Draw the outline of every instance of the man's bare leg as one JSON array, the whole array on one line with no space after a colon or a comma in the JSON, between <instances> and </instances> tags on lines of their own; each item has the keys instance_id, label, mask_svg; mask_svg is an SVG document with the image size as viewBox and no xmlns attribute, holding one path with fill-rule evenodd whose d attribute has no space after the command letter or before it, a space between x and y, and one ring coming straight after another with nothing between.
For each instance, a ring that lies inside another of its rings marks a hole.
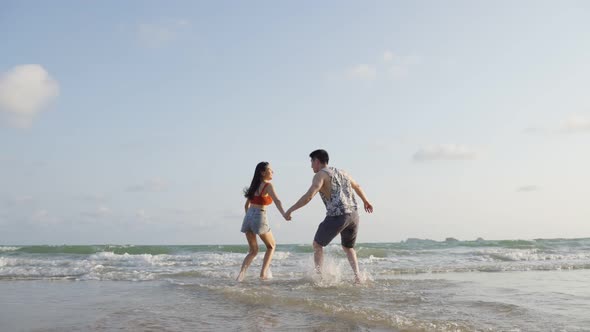
<instances>
[{"instance_id":1,"label":"man's bare leg","mask_svg":"<svg viewBox=\"0 0 590 332\"><path fill-rule=\"evenodd\" d=\"M361 282L359 269L358 265L358 261L355 249L353 248L349 248L342 246L342 247L346 254L349 262L354 273L355 277L355 283L359 283Z\"/></svg>"},{"instance_id":2,"label":"man's bare leg","mask_svg":"<svg viewBox=\"0 0 590 332\"><path fill-rule=\"evenodd\" d=\"M320 274L322 273L323 263L323 246L322 246L315 241L313 243L314 255L314 259L315 269L316 273Z\"/></svg>"}]
</instances>

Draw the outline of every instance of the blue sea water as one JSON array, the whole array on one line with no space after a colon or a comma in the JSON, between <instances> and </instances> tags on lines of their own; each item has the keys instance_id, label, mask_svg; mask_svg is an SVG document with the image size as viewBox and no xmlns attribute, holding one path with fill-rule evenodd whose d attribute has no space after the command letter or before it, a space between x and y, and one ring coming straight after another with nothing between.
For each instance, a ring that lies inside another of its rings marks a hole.
<instances>
[{"instance_id":1,"label":"blue sea water","mask_svg":"<svg viewBox=\"0 0 590 332\"><path fill-rule=\"evenodd\" d=\"M263 251L254 261L244 282L238 283L235 279L247 250L247 245L128 246L118 245L71 246L0 246L0 331L188 331L250 330L261 331L294 330L330 331L590 331L590 239L549 239L486 241L437 241L410 239L397 243L366 243L356 245L364 282L354 286L352 273L344 254L337 244L326 247L326 272L321 279L313 273L313 251L310 245L278 245L271 267L272 280L258 281Z\"/></svg>"}]
</instances>

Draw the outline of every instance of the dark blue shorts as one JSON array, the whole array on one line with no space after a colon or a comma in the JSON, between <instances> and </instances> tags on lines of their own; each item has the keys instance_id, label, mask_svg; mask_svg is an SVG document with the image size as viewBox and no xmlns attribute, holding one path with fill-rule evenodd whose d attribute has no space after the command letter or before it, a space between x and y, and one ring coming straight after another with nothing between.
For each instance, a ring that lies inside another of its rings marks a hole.
<instances>
[{"instance_id":1,"label":"dark blue shorts","mask_svg":"<svg viewBox=\"0 0 590 332\"><path fill-rule=\"evenodd\" d=\"M357 212L336 216L327 216L322 223L320 223L313 240L322 246L328 245L339 233L341 236L341 245L348 248L354 248L355 243L358 230L359 220L359 216Z\"/></svg>"}]
</instances>

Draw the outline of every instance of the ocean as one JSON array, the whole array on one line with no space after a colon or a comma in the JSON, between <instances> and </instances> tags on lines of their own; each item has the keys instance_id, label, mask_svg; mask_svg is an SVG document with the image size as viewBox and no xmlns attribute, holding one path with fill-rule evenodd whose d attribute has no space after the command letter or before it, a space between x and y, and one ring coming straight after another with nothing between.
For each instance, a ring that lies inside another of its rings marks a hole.
<instances>
[{"instance_id":1,"label":"ocean","mask_svg":"<svg viewBox=\"0 0 590 332\"><path fill-rule=\"evenodd\" d=\"M492 240L462 241L448 239L442 242L412 239L396 243L357 243L357 252L364 282L360 285L354 285L352 271L340 246L334 243L325 249L325 275L320 279L313 271L313 251L311 245L278 245L271 266L272 279L264 281L258 279L265 246L260 242L261 251L241 284L235 281L247 249L247 245L152 245L0 246L0 331L590 331L590 238L578 239Z\"/></svg>"}]
</instances>

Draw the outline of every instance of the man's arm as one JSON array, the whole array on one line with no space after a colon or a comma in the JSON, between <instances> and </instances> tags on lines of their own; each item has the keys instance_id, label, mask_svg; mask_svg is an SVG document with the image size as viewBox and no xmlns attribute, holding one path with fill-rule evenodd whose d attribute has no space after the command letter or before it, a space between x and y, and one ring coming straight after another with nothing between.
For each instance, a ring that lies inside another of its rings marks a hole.
<instances>
[{"instance_id":1,"label":"man's arm","mask_svg":"<svg viewBox=\"0 0 590 332\"><path fill-rule=\"evenodd\" d=\"M324 178L320 172L317 172L313 179L312 184L306 193L290 208L286 211L286 215L290 217L290 214L296 210L304 206L312 200L314 196L318 193L322 186L324 182Z\"/></svg>"},{"instance_id":2,"label":"man's arm","mask_svg":"<svg viewBox=\"0 0 590 332\"><path fill-rule=\"evenodd\" d=\"M352 187L358 196L360 197L364 204L365 211L369 213L373 213L373 207L369 201L368 200L364 191L358 183L350 176L349 177Z\"/></svg>"}]
</instances>

